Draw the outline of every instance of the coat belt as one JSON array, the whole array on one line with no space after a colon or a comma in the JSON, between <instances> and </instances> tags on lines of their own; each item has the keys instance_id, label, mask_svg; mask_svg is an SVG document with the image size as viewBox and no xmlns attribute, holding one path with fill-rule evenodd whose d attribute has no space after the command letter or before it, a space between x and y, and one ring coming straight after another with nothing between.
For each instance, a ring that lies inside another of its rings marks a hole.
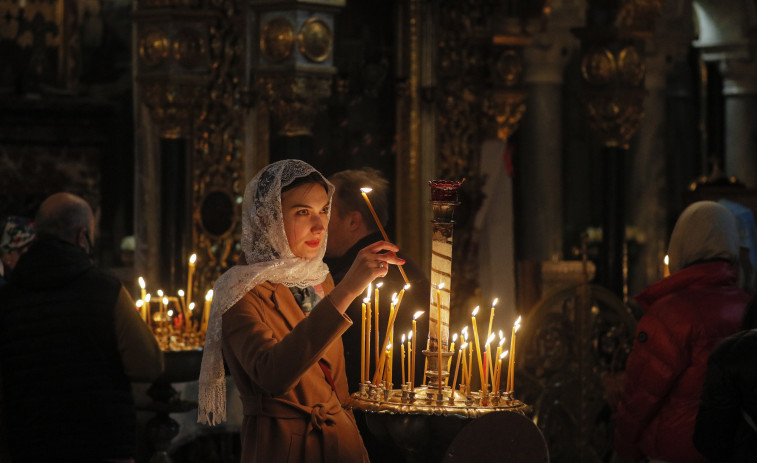
<instances>
[{"instance_id":1,"label":"coat belt","mask_svg":"<svg viewBox=\"0 0 757 463\"><path fill-rule=\"evenodd\" d=\"M316 404L311 407L279 398L267 397L259 395L250 395L242 396L243 410L244 415L282 419L309 419L306 434L314 431L320 433L323 446L323 457L325 462L338 461L338 440L337 431L333 426L335 422L332 416L340 413L344 410L334 394L328 402ZM258 420L258 430L260 432L262 423ZM257 445L263 444L258 437Z\"/></svg>"}]
</instances>

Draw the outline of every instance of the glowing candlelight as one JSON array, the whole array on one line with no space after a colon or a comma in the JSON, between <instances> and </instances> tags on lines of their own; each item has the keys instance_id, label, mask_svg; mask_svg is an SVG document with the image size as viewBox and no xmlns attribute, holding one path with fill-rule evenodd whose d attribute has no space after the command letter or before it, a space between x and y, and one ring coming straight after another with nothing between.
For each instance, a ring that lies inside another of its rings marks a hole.
<instances>
[{"instance_id":1,"label":"glowing candlelight","mask_svg":"<svg viewBox=\"0 0 757 463\"><path fill-rule=\"evenodd\" d=\"M364 372L366 380L369 378L370 374L369 375L371 356L371 348L370 344L371 336L371 318L372 318L370 297L366 303L366 321L365 344L365 372Z\"/></svg>"},{"instance_id":2,"label":"glowing candlelight","mask_svg":"<svg viewBox=\"0 0 757 463\"><path fill-rule=\"evenodd\" d=\"M384 348L381 353L381 360L377 363L383 367L387 354L386 346L391 342L390 339L396 316L399 310L399 304L401 303L405 288L403 288L400 292L396 300L396 304L392 304L390 312L390 316L384 340ZM378 367L374 378L374 383L379 384L376 382L382 378L382 373Z\"/></svg>"},{"instance_id":3,"label":"glowing candlelight","mask_svg":"<svg viewBox=\"0 0 757 463\"><path fill-rule=\"evenodd\" d=\"M482 389L485 382L483 372L483 365L480 346L477 329L476 318L476 314L478 313L479 307L477 306L472 313L472 328L476 349L481 383Z\"/></svg>"},{"instance_id":4,"label":"glowing candlelight","mask_svg":"<svg viewBox=\"0 0 757 463\"><path fill-rule=\"evenodd\" d=\"M489 323L487 333L487 340L492 331L492 328L495 311L495 307L498 301L498 298L495 298L492 303L491 308Z\"/></svg>"},{"instance_id":5,"label":"glowing candlelight","mask_svg":"<svg viewBox=\"0 0 757 463\"><path fill-rule=\"evenodd\" d=\"M194 302L190 302L188 307L190 314L189 327L191 330L195 330L195 322L196 321L192 320L193 311L195 307L195 303Z\"/></svg>"},{"instance_id":6,"label":"glowing candlelight","mask_svg":"<svg viewBox=\"0 0 757 463\"><path fill-rule=\"evenodd\" d=\"M386 355L386 363L385 367L386 369L384 373L384 378L387 383L387 389L391 389L391 374L392 366L390 356L391 358L392 343L388 343L385 351Z\"/></svg>"},{"instance_id":7,"label":"glowing candlelight","mask_svg":"<svg viewBox=\"0 0 757 463\"><path fill-rule=\"evenodd\" d=\"M485 354L484 377L486 382L484 391L488 391L489 378L493 373L492 369L492 365L493 361L490 346L491 342L495 339L496 335L492 333L488 337L486 341L485 348ZM494 384L492 380L492 385ZM488 375L485 373L488 372Z\"/></svg>"},{"instance_id":8,"label":"glowing candlelight","mask_svg":"<svg viewBox=\"0 0 757 463\"><path fill-rule=\"evenodd\" d=\"M416 373L415 359L417 355L417 330L416 321L422 314L423 316L424 311L416 311L414 315L413 314L412 327L413 350L414 354L410 356L412 363L410 379L411 383L411 389L414 390L414 381Z\"/></svg>"},{"instance_id":9,"label":"glowing candlelight","mask_svg":"<svg viewBox=\"0 0 757 463\"><path fill-rule=\"evenodd\" d=\"M492 370L492 375L491 380L493 387L492 392L497 391L496 386L498 386L499 381L498 381L497 377L499 373L499 370L496 364ZM500 330L499 334L500 338L497 349L495 358L495 362L500 356L502 352L502 347L505 341L502 331Z\"/></svg>"},{"instance_id":10,"label":"glowing candlelight","mask_svg":"<svg viewBox=\"0 0 757 463\"><path fill-rule=\"evenodd\" d=\"M408 355L407 370L407 382L410 383L410 387L412 388L413 382L412 380L413 376L412 363L413 365L413 351L412 346L413 336L413 332L414 331L410 330L407 335L407 351Z\"/></svg>"},{"instance_id":11,"label":"glowing candlelight","mask_svg":"<svg viewBox=\"0 0 757 463\"><path fill-rule=\"evenodd\" d=\"M404 334L402 335L401 344L401 363L402 383L400 384L404 385L406 381L405 372L405 347L406 335Z\"/></svg>"},{"instance_id":12,"label":"glowing candlelight","mask_svg":"<svg viewBox=\"0 0 757 463\"><path fill-rule=\"evenodd\" d=\"M520 315L513 325L511 340L509 363L508 372L508 383L507 392L512 392L514 388L514 363L515 353L516 337L516 333L520 326L521 318Z\"/></svg>"},{"instance_id":13,"label":"glowing candlelight","mask_svg":"<svg viewBox=\"0 0 757 463\"><path fill-rule=\"evenodd\" d=\"M669 262L669 255L665 255L663 260L664 264L663 272L663 276L666 277L670 275Z\"/></svg>"},{"instance_id":14,"label":"glowing candlelight","mask_svg":"<svg viewBox=\"0 0 757 463\"><path fill-rule=\"evenodd\" d=\"M144 302L142 299L140 299L135 302L136 308L139 312L141 317L144 317Z\"/></svg>"},{"instance_id":15,"label":"glowing candlelight","mask_svg":"<svg viewBox=\"0 0 757 463\"><path fill-rule=\"evenodd\" d=\"M189 259L189 263L187 283L187 292L186 290L187 297L187 301L192 301L192 280L197 256L194 252Z\"/></svg>"},{"instance_id":16,"label":"glowing candlelight","mask_svg":"<svg viewBox=\"0 0 757 463\"><path fill-rule=\"evenodd\" d=\"M167 314L168 298L164 296L163 298L162 296L162 309L163 321L168 321L167 316ZM160 294L163 291L159 291Z\"/></svg>"},{"instance_id":17,"label":"glowing candlelight","mask_svg":"<svg viewBox=\"0 0 757 463\"><path fill-rule=\"evenodd\" d=\"M440 283L437 287L436 293L437 295L437 350L438 372L438 393L441 394L443 390L442 375L443 370L442 365L442 340L441 335L442 331L441 290L445 283Z\"/></svg>"},{"instance_id":18,"label":"glowing candlelight","mask_svg":"<svg viewBox=\"0 0 757 463\"><path fill-rule=\"evenodd\" d=\"M367 194L373 190L371 188L363 187L361 189L361 193L374 219L376 224L380 231L385 241L390 241L374 209L367 195ZM406 285L409 285L409 281L402 266L398 264L398 268L404 280ZM392 251L390 254L395 255Z\"/></svg>"},{"instance_id":19,"label":"glowing candlelight","mask_svg":"<svg viewBox=\"0 0 757 463\"><path fill-rule=\"evenodd\" d=\"M211 289L206 293L205 300L203 309L203 313L201 321L201 332L206 334L210 310L213 297L213 290Z\"/></svg>"}]
</instances>

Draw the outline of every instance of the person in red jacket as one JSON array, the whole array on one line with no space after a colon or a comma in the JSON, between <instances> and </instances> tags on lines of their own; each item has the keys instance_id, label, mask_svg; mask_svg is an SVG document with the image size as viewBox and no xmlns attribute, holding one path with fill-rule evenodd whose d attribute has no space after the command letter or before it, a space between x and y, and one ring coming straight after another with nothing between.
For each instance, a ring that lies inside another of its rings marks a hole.
<instances>
[{"instance_id":1,"label":"person in red jacket","mask_svg":"<svg viewBox=\"0 0 757 463\"><path fill-rule=\"evenodd\" d=\"M615 428L615 449L619 456L639 461L655 461L673 463L703 463L707 461L695 448L692 439L699 401L706 373L708 356L718 342L739 331L745 307L751 297L739 288L736 263L739 253L739 238L736 218L726 207L710 201L701 201L686 207L675 225L669 244L670 276L647 287L635 298L645 311L636 328L636 339L626 365L626 377L617 410Z\"/></svg>"}]
</instances>

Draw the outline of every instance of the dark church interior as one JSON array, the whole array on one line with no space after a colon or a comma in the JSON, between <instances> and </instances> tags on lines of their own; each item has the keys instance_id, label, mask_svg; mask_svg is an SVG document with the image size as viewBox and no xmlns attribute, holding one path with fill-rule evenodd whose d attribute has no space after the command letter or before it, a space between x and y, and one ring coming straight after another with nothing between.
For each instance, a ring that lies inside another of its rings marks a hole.
<instances>
[{"instance_id":1,"label":"dark church interior","mask_svg":"<svg viewBox=\"0 0 757 463\"><path fill-rule=\"evenodd\" d=\"M528 425L539 431L518 444L527 455L509 455L505 444L491 447L509 461L622 462L613 450L614 407L606 386L626 365L642 310L632 297L666 275L665 257L676 220L687 205L701 199L739 204L753 227L757 200L757 1L747 0L0 0L0 224L9 216L33 218L41 202L54 192L67 191L85 198L96 212L96 264L119 278L137 301L142 277L152 292L186 290L199 308L218 277L240 260L244 186L265 165L283 159L302 159L327 176L344 169L375 167L390 181L388 235L421 269L430 269L433 255L430 180L462 181L455 213L448 326L464 326L472 308L499 298L497 321L508 328L519 315L523 318L515 377L515 397L527 406ZM239 462L241 411L230 404L228 422L213 428L196 423L197 380L202 349L183 350L165 345L166 372L155 384L134 384L138 436L136 462ZM394 461L429 461L412 452L398 451ZM746 292L754 294L751 274L740 283Z\"/></svg>"}]
</instances>

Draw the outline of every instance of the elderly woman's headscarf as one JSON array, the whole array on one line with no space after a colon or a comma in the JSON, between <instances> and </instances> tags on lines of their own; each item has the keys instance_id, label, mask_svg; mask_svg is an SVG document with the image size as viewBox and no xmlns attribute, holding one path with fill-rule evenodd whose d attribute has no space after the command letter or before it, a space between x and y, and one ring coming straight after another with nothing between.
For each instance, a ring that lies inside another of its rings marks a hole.
<instances>
[{"instance_id":1,"label":"elderly woman's headscarf","mask_svg":"<svg viewBox=\"0 0 757 463\"><path fill-rule=\"evenodd\" d=\"M699 201L688 206L682 213L677 221L671 236L668 253L670 273L674 273L696 262L717 259L723 259L735 263L739 255L740 241L737 220L731 211L724 206L712 201Z\"/></svg>"},{"instance_id":2,"label":"elderly woman's headscarf","mask_svg":"<svg viewBox=\"0 0 757 463\"><path fill-rule=\"evenodd\" d=\"M303 288L323 282L328 273L328 268L323 262L327 239L322 240L317 255L312 260L294 256L289 246L282 218L281 201L282 189L297 179L316 172L327 186L329 204L335 187L307 163L297 160L283 160L271 164L258 173L247 185L243 202L242 247L247 264L235 266L223 274L215 283L200 373L198 405L198 422L214 425L226 420L226 391L222 352L222 315L254 287L265 281Z\"/></svg>"}]
</instances>

